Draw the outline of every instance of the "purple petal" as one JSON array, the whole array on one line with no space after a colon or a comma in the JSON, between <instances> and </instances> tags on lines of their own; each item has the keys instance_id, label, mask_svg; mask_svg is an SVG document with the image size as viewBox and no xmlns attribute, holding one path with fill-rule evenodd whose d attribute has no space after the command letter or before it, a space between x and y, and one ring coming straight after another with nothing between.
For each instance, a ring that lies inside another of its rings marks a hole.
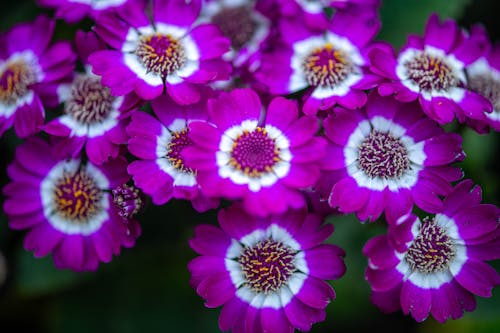
<instances>
[{"instance_id":1,"label":"purple petal","mask_svg":"<svg viewBox=\"0 0 500 333\"><path fill-rule=\"evenodd\" d=\"M311 276L306 277L300 290L296 293L296 297L305 304L311 307L319 309L324 309L329 303L329 302L335 298L335 293L333 289L329 284L324 281ZM292 290L293 293L297 291Z\"/></svg>"},{"instance_id":2,"label":"purple petal","mask_svg":"<svg viewBox=\"0 0 500 333\"><path fill-rule=\"evenodd\" d=\"M355 212L363 207L367 202L369 198L370 194L370 190L359 186L353 178L349 177L345 178L338 182L333 186L331 194L329 198L329 203L331 207L338 207L340 211L346 213L350 213Z\"/></svg>"},{"instance_id":3,"label":"purple petal","mask_svg":"<svg viewBox=\"0 0 500 333\"><path fill-rule=\"evenodd\" d=\"M328 280L334 280L338 279L344 275L346 268L342 257L345 256L345 252L338 247L332 244L322 244L305 251L305 260L309 270L309 274L318 278Z\"/></svg>"},{"instance_id":4,"label":"purple petal","mask_svg":"<svg viewBox=\"0 0 500 333\"><path fill-rule=\"evenodd\" d=\"M194 237L189 242L190 246L199 254L211 256L226 257L227 251L231 244L231 238L224 232L220 229L214 226L202 224L195 227L195 233Z\"/></svg>"},{"instance_id":5,"label":"purple petal","mask_svg":"<svg viewBox=\"0 0 500 333\"><path fill-rule=\"evenodd\" d=\"M401 305L403 313L407 314L411 314L414 319L418 322L421 322L427 318L429 314L431 308L432 296L430 290L421 288L415 285L408 280L403 283L401 291Z\"/></svg>"},{"instance_id":6,"label":"purple petal","mask_svg":"<svg viewBox=\"0 0 500 333\"><path fill-rule=\"evenodd\" d=\"M395 255L393 248L390 246L389 241L386 235L380 235L371 239L367 242L363 248L363 254L368 257L369 266L374 269L386 269L394 267L399 263L399 259Z\"/></svg>"},{"instance_id":7,"label":"purple petal","mask_svg":"<svg viewBox=\"0 0 500 333\"><path fill-rule=\"evenodd\" d=\"M211 308L219 307L228 301L235 295L236 289L233 284L227 272L223 272L218 274L212 275L203 280L198 286L196 290L199 295L206 300L205 306Z\"/></svg>"},{"instance_id":8,"label":"purple petal","mask_svg":"<svg viewBox=\"0 0 500 333\"><path fill-rule=\"evenodd\" d=\"M460 270L455 276L457 282L466 289L473 293L482 297L492 297L492 289L500 283L500 275L496 270L489 265L483 262L469 259L464 264Z\"/></svg>"},{"instance_id":9,"label":"purple petal","mask_svg":"<svg viewBox=\"0 0 500 333\"><path fill-rule=\"evenodd\" d=\"M195 258L188 263L188 269L191 274L190 284L195 288L205 279L210 276L222 273L226 271L225 262L223 258L215 256L200 256Z\"/></svg>"},{"instance_id":10,"label":"purple petal","mask_svg":"<svg viewBox=\"0 0 500 333\"><path fill-rule=\"evenodd\" d=\"M50 226L44 223L45 224L40 224L32 228L27 234L24 240L24 248L28 251L32 251L37 258L43 257L51 253L59 244L62 240L64 236L63 234L55 230Z\"/></svg>"},{"instance_id":11,"label":"purple petal","mask_svg":"<svg viewBox=\"0 0 500 333\"><path fill-rule=\"evenodd\" d=\"M238 324L236 323L241 323L244 321L244 317L248 308L248 303L242 301L237 297L235 296L225 303L220 313L219 320L219 328L223 331L229 331ZM239 332L235 328L232 332Z\"/></svg>"},{"instance_id":12,"label":"purple petal","mask_svg":"<svg viewBox=\"0 0 500 333\"><path fill-rule=\"evenodd\" d=\"M293 333L294 328L290 323L282 308L276 309L264 307L260 313L262 332L285 333Z\"/></svg>"}]
</instances>

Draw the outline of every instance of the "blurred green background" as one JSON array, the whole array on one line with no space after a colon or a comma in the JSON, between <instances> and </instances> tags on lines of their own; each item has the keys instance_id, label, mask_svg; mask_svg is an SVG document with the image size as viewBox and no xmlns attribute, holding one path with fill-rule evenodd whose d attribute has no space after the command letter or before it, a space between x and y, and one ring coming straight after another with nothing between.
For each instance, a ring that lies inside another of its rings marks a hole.
<instances>
[{"instance_id":1,"label":"blurred green background","mask_svg":"<svg viewBox=\"0 0 500 333\"><path fill-rule=\"evenodd\" d=\"M6 216L0 211L0 248L7 264L7 279L0 289L0 333L15 332L101 332L114 333L143 332L218 332L217 320L220 309L205 309L202 300L188 284L189 276L186 265L195 255L187 243L197 223L216 223L215 212L197 214L187 202L175 201L161 207L149 205L139 217L144 231L134 248L125 250L109 264L102 264L97 272L80 274L54 269L51 258L37 259L22 249L23 232L8 229ZM337 229L329 241L346 249L347 273L341 280L331 282L337 293L337 300L328 306L327 321L314 325L311 332L358 332L376 329L380 330L429 333L434 332L473 333L500 332L500 297L498 287L490 299L478 299L477 311L463 315L462 319L441 325L431 318L419 324L399 313L388 315L383 314L369 302L369 287L364 278L365 259L361 253L362 246L370 237L386 232L382 223L362 225L351 216L329 218ZM464 27L481 22L486 26L493 41L499 41L500 30L496 0L384 0L381 12L383 28L377 39L389 41L398 48L405 42L407 33L421 34L429 13L437 12L443 17L453 17ZM467 159L461 163L466 177L472 179L483 188L484 202L500 204L500 175L496 156L500 155L500 134L481 135L452 125L448 129L462 132ZM37 7L33 1L2 1L0 13L0 31L4 32L17 22L32 20L39 12L50 13ZM7 182L5 166L11 161L14 148L19 142L10 130L0 141L0 186ZM57 38L71 37L76 27L58 21ZM500 271L500 261L491 262Z\"/></svg>"}]
</instances>

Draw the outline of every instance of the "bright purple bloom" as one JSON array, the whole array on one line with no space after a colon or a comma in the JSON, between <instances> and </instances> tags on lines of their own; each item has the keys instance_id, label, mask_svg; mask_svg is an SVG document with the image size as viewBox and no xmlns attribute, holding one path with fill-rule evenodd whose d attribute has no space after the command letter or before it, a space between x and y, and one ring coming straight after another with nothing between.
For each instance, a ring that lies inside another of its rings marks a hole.
<instances>
[{"instance_id":1,"label":"bright purple bloom","mask_svg":"<svg viewBox=\"0 0 500 333\"><path fill-rule=\"evenodd\" d=\"M312 324L325 319L325 309L329 302L335 298L334 290L325 280L339 279L346 272L342 256L346 255L342 249L332 244L322 244L333 231L333 224L322 225L322 218L302 210L297 211L291 210L281 215L274 215L269 218L258 218L248 214L238 206L234 205L219 212L218 218L221 229L211 225L200 225L195 228L195 236L190 241L190 245L200 256L192 260L188 266L191 273L191 283L199 295L206 300L205 305L210 308L223 306L219 319L219 326L222 331L228 331L248 333L253 332L292 332L296 327L302 331L309 331Z\"/></svg>"},{"instance_id":2,"label":"bright purple bloom","mask_svg":"<svg viewBox=\"0 0 500 333\"><path fill-rule=\"evenodd\" d=\"M485 97L491 102L493 109L492 113L485 113L486 119L475 126L473 126L481 132L485 132L489 127L498 132L500 131L500 44L498 44L493 47L489 53L481 57L476 61L466 67L469 88L472 90Z\"/></svg>"},{"instance_id":3,"label":"bright purple bloom","mask_svg":"<svg viewBox=\"0 0 500 333\"><path fill-rule=\"evenodd\" d=\"M271 20L258 11L257 1L247 0L212 0L204 2L200 16L200 22L209 22L215 24L225 36L229 38L231 42L231 51L223 57L232 61L235 67L240 67L244 65L252 66L251 58L256 58L265 40L269 37L271 30Z\"/></svg>"},{"instance_id":4,"label":"bright purple bloom","mask_svg":"<svg viewBox=\"0 0 500 333\"><path fill-rule=\"evenodd\" d=\"M280 30L285 42L279 44L271 51L262 56L261 65L256 74L256 78L268 87L269 91L274 94L291 94L306 89L304 112L309 115L315 115L318 110L327 110L337 103L349 109L354 109L362 106L366 101L366 94L364 90L373 88L378 80L375 75L368 73L367 68L368 62L367 53L371 46L371 41L380 28L380 21L374 16L369 14L354 16L350 14L338 12L333 18L326 31L309 31L303 26L301 21L293 20L281 20L280 25Z\"/></svg>"},{"instance_id":5,"label":"bright purple bloom","mask_svg":"<svg viewBox=\"0 0 500 333\"><path fill-rule=\"evenodd\" d=\"M323 121L326 136L330 141L322 167L325 172L317 186L321 193L327 193L330 205L345 213L355 213L360 220L374 221L385 211L387 220L393 223L397 217L410 213L414 203L419 207L429 212L438 212L442 207L440 196L448 194L452 190L451 182L461 178L463 172L450 164L462 160L465 156L461 147L462 137L455 133L446 133L442 128L423 113L418 103L403 103L396 101L391 97L380 97L375 93L371 93L365 108L361 110L346 110L338 108Z\"/></svg>"},{"instance_id":6,"label":"bright purple bloom","mask_svg":"<svg viewBox=\"0 0 500 333\"><path fill-rule=\"evenodd\" d=\"M217 80L227 80L232 67L220 57L229 50L230 42L214 24L194 24L199 15L202 0L193 0L188 3L184 0L154 0L152 7L152 22L148 16L143 2L134 2L109 14L102 14L97 20L94 30L113 50L104 50L93 53L89 59L95 73L102 76L102 83L109 87L113 95L122 95L134 91L145 100L152 100L166 91L178 104L187 104L196 103L200 98L199 86Z\"/></svg>"},{"instance_id":7,"label":"bright purple bloom","mask_svg":"<svg viewBox=\"0 0 500 333\"><path fill-rule=\"evenodd\" d=\"M117 157L120 151L120 146L126 144L128 137L125 130L128 118L137 108L141 101L134 93L123 96L113 96L108 88L102 85L100 77L93 74L87 60L88 55L95 51L103 48L102 42L92 33L85 33L78 31L76 35L76 46L85 69L84 73L76 72L72 81L60 84L57 90L59 100L63 105L64 113L43 127L43 131L60 138L55 145L57 152L63 157L71 156L76 158L84 147L87 156L92 163L100 164L111 158Z\"/></svg>"},{"instance_id":8,"label":"bright purple bloom","mask_svg":"<svg viewBox=\"0 0 500 333\"><path fill-rule=\"evenodd\" d=\"M88 17L94 20L101 14L108 11L113 11L129 2L136 1L144 1L142 0L101 0L97 1L93 0L36 0L37 4L42 7L49 8L56 10L54 16L58 19L63 19L69 23L76 23Z\"/></svg>"},{"instance_id":9,"label":"bright purple bloom","mask_svg":"<svg viewBox=\"0 0 500 333\"><path fill-rule=\"evenodd\" d=\"M318 126L315 118L306 116L300 118L296 102L279 97L272 100L265 114L261 116L262 106L257 94L252 89L235 89L229 93L222 92L217 99L209 99L208 104L209 122L193 122L189 124L190 136L194 146L186 148L183 153L187 164L198 171L197 178L203 193L211 197L221 197L229 199L242 199L245 207L248 211L261 216L272 213L282 213L291 208L302 208L305 204L305 200L300 190L312 185L319 178L319 167L318 162L323 156L326 143L323 138L315 136Z\"/></svg>"},{"instance_id":10,"label":"bright purple bloom","mask_svg":"<svg viewBox=\"0 0 500 333\"><path fill-rule=\"evenodd\" d=\"M144 112L137 112L132 116L132 120L127 129L130 139L128 143L128 150L139 159L131 163L128 168L128 172L132 175L135 184L145 193L151 196L154 204L161 205L174 198L190 200L194 208L201 212L218 207L219 199L208 198L200 193L199 185L196 179L196 169L191 168L186 165L182 156L183 150L193 144L189 136L189 124L197 119L206 121L208 117L204 101L188 106L180 106L166 96L162 96L152 101L151 105L156 117Z\"/></svg>"},{"instance_id":11,"label":"bright purple bloom","mask_svg":"<svg viewBox=\"0 0 500 333\"><path fill-rule=\"evenodd\" d=\"M52 253L55 266L62 269L67 268L77 271L96 270L100 262L110 262L113 255L119 255L121 247L132 247L140 233L140 226L135 220L129 219L125 221L119 214L118 207L113 204L112 189L126 183L130 177L126 171L127 161L123 158L117 158L98 166L91 163L83 163L78 159L60 159L55 156L50 145L39 138L32 138L16 148L15 160L7 167L7 172L12 181L3 188L3 193L6 197L3 208L9 219L9 226L13 229L28 229L27 235L24 240L25 249L34 253L35 257L42 257Z\"/></svg>"},{"instance_id":12,"label":"bright purple bloom","mask_svg":"<svg viewBox=\"0 0 500 333\"><path fill-rule=\"evenodd\" d=\"M39 127L43 125L45 116L44 104L52 106L57 97L47 92L56 90L57 82L71 75L76 57L72 50L69 42L61 41L49 45L55 28L55 22L44 16L39 16L33 22L17 24L7 32L0 35L0 136L13 125L16 133L20 137L27 137L39 131Z\"/></svg>"},{"instance_id":13,"label":"bright purple bloom","mask_svg":"<svg viewBox=\"0 0 500 333\"><path fill-rule=\"evenodd\" d=\"M399 225L390 227L388 235L380 235L368 241L363 250L368 259L368 267L366 271L366 279L370 284L373 292L371 296L372 302L385 312L392 312L401 309L406 314L411 314L416 321L424 321L430 313L438 322L460 318L464 311L473 311L476 305L474 296L491 297L493 287L500 284L500 277L497 271L484 261L500 259L500 209L494 205L481 204L481 189L468 179L458 184L450 194L446 196L442 210L432 217L419 218L412 214Z\"/></svg>"},{"instance_id":14,"label":"bright purple bloom","mask_svg":"<svg viewBox=\"0 0 500 333\"><path fill-rule=\"evenodd\" d=\"M461 122L465 122L466 118L479 119L484 119L484 111L491 111L491 105L487 99L468 89L468 81L464 69L481 56L488 43L484 35L478 34L465 35L453 20L447 19L441 24L436 14L430 16L426 26L424 37L410 35L406 44L396 56L391 49L374 49L370 54L371 66L372 71L386 78L387 82L380 84L378 88L379 93L384 96L394 94L396 99L406 102L418 99L425 113L440 124L450 123L456 117Z\"/></svg>"}]
</instances>

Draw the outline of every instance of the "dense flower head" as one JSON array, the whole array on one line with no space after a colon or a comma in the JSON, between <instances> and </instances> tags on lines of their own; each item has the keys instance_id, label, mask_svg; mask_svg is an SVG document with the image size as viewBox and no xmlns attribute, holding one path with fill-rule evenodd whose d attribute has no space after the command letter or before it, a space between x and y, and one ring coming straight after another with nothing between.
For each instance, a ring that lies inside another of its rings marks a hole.
<instances>
[{"instance_id":1,"label":"dense flower head","mask_svg":"<svg viewBox=\"0 0 500 333\"><path fill-rule=\"evenodd\" d=\"M492 110L491 105L487 99L469 89L465 68L480 57L489 44L485 34L465 34L451 18L439 23L439 17L435 14L430 16L423 37L410 35L406 43L397 55L387 48L376 48L370 53L371 67L372 71L386 78L388 82L382 83L378 86L379 93L385 96L394 94L396 99L406 102L418 99L425 113L440 124L450 123L456 118L463 123L469 118L481 121L485 117L484 113Z\"/></svg>"},{"instance_id":2,"label":"dense flower head","mask_svg":"<svg viewBox=\"0 0 500 333\"><path fill-rule=\"evenodd\" d=\"M51 42L52 37L55 27L55 21L45 16L38 16L33 22L19 23L0 36L0 136L13 125L17 136L23 138L38 132L45 119L45 111L44 104L51 105L56 98L53 93L56 89L48 87L57 87L57 82L70 76L73 70L76 57L69 42L65 41Z\"/></svg>"},{"instance_id":3,"label":"dense flower head","mask_svg":"<svg viewBox=\"0 0 500 333\"><path fill-rule=\"evenodd\" d=\"M221 93L217 98L208 100L209 121L190 122L189 127L189 135L193 143L191 147L186 148L183 152L187 165L197 170L196 178L204 194L210 197L217 197L235 200L241 200L248 211L261 216L271 213L282 213L289 208L299 208L305 205L305 200L300 190L312 186L319 176L318 160L323 156L326 142L316 135L318 128L316 119L306 116L300 117L296 102L279 97L272 100L265 111L257 94L252 89L235 89L228 93Z\"/></svg>"},{"instance_id":4,"label":"dense flower head","mask_svg":"<svg viewBox=\"0 0 500 333\"><path fill-rule=\"evenodd\" d=\"M102 42L92 33L84 33L80 31L76 34L76 47L79 52L80 60L86 72L75 72L72 81L61 83L57 88L58 99L63 105L63 113L43 126L43 130L57 138L56 151L62 156L67 157L71 156L75 157L79 155L82 149L85 148L86 155L92 163L100 164L111 158L116 158L120 152L120 147L126 144L128 138L125 129L129 116L137 109L142 100L133 93L123 96L113 96L108 87L103 86L100 77L93 74L87 60L88 55L104 47Z\"/></svg>"},{"instance_id":5,"label":"dense flower head","mask_svg":"<svg viewBox=\"0 0 500 333\"><path fill-rule=\"evenodd\" d=\"M134 91L144 100L151 100L161 95L164 91L180 104L192 104L200 100L200 86L216 80L228 80L231 69L230 65L221 58L229 49L230 42L214 24L195 24L200 12L201 0L195 0L188 3L183 0L155 0L152 4L152 17L148 18L146 5L142 2L132 2L112 13L100 15L93 30L112 48L93 53L89 59L94 73L102 76L102 83L109 87L113 95L122 95Z\"/></svg>"},{"instance_id":6,"label":"dense flower head","mask_svg":"<svg viewBox=\"0 0 500 333\"><path fill-rule=\"evenodd\" d=\"M399 219L399 224L391 226L387 235L380 235L368 241L363 250L369 262L365 277L372 287L371 301L385 312L392 312L400 309L406 314L410 314L416 321L423 321L430 314L439 322L460 318L464 311L473 311L476 305L474 296L491 297L493 287L500 284L500 274L484 261L500 259L500 209L494 205L481 204L481 189L473 184L471 180L464 180L454 187L453 191L446 196L442 209L434 215L426 216L421 219L414 215Z\"/></svg>"},{"instance_id":7,"label":"dense flower head","mask_svg":"<svg viewBox=\"0 0 500 333\"><path fill-rule=\"evenodd\" d=\"M208 198L201 193L196 177L197 170L187 165L182 154L185 149L194 144L189 136L189 124L194 121L205 120L209 117L204 103L199 103L188 106L179 106L167 96L162 96L152 101L152 108L155 116L141 111L134 114L126 130L130 137L128 144L128 150L138 158L129 165L128 171L132 176L136 185L145 193L151 196L153 203L159 205L164 204L172 199L183 199L190 200L194 208L199 212L218 207L219 199Z\"/></svg>"},{"instance_id":8,"label":"dense flower head","mask_svg":"<svg viewBox=\"0 0 500 333\"><path fill-rule=\"evenodd\" d=\"M322 218L313 214L308 214L306 210L290 210L283 214L270 216L266 218L257 218L245 212L240 205L236 204L220 211L218 217L220 228L212 225L200 225L196 227L194 237L190 241L191 246L200 256L190 261L191 283L196 289L197 293L205 299L207 308L223 306L219 319L219 326L222 331L232 330L236 332L290 332L297 328L304 332L310 330L312 324L325 319L325 308L335 296L334 290L325 280L339 279L346 272L343 260L344 250L332 244L322 244L333 231L333 226L329 224L322 225Z\"/></svg>"},{"instance_id":9,"label":"dense flower head","mask_svg":"<svg viewBox=\"0 0 500 333\"><path fill-rule=\"evenodd\" d=\"M461 161L465 156L461 147L462 137L455 133L446 133L442 128L423 113L418 103L401 103L390 97L382 97L372 92L364 109L358 110L349 110L337 109L324 120L325 135L329 140L326 156L322 163L323 175L315 188L328 199L330 205L345 213L355 213L361 221L369 220L375 221L384 211L389 222L394 223L396 218L410 212L414 204L430 212L437 212L442 206L440 196L448 194L452 187L451 182L460 179L462 174L459 168L452 166L454 162Z\"/></svg>"},{"instance_id":10,"label":"dense flower head","mask_svg":"<svg viewBox=\"0 0 500 333\"><path fill-rule=\"evenodd\" d=\"M328 28L321 31L310 30L304 27L300 21L285 19L281 20L279 26L283 41L274 48L263 54L260 66L255 75L257 80L266 85L270 93L285 95L300 92L305 89L305 96L304 113L314 115L320 110L326 110L337 104L350 109L361 107L366 101L365 90L373 88L379 78L367 72L368 64L367 52L371 47L372 38L376 35L380 27L379 19L371 14L360 14L356 16L350 13L337 13L329 24Z\"/></svg>"},{"instance_id":11,"label":"dense flower head","mask_svg":"<svg viewBox=\"0 0 500 333\"><path fill-rule=\"evenodd\" d=\"M37 258L52 254L55 266L80 271L97 269L99 262L109 262L113 255L118 255L121 247L132 247L140 233L140 226L132 219L123 220L113 202L110 190L127 182L129 177L126 172L126 159L118 158L98 166L89 162L85 163L79 158L61 159L56 156L48 143L38 138L31 138L16 148L15 160L9 165L7 172L12 181L3 188L3 193L6 197L3 208L9 218L9 226L14 229L27 229L24 245L27 251L32 251Z\"/></svg>"}]
</instances>

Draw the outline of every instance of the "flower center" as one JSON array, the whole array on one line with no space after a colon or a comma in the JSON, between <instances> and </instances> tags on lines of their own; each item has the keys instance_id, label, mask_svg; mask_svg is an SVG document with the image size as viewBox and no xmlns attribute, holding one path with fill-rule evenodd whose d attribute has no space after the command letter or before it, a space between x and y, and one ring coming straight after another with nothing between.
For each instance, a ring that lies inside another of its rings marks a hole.
<instances>
[{"instance_id":1,"label":"flower center","mask_svg":"<svg viewBox=\"0 0 500 333\"><path fill-rule=\"evenodd\" d=\"M247 175L251 177L258 177L263 173L271 172L273 167L280 159L280 150L273 139L268 136L266 129L258 127L252 131L244 130L234 141L231 153L230 161L230 165L236 169L242 171Z\"/></svg>"},{"instance_id":2,"label":"flower center","mask_svg":"<svg viewBox=\"0 0 500 333\"><path fill-rule=\"evenodd\" d=\"M8 105L13 104L20 98L27 94L29 91L29 86L36 81L35 73L25 61L21 60L15 60L7 63L0 73L0 102Z\"/></svg>"},{"instance_id":3,"label":"flower center","mask_svg":"<svg viewBox=\"0 0 500 333\"><path fill-rule=\"evenodd\" d=\"M186 127L180 131L172 132L170 142L168 143L167 150L166 158L170 161L171 165L177 170L183 173L193 174L194 170L186 166L182 158L181 153L184 148L193 144L188 135L188 131Z\"/></svg>"},{"instance_id":4,"label":"flower center","mask_svg":"<svg viewBox=\"0 0 500 333\"><path fill-rule=\"evenodd\" d=\"M64 112L70 115L80 123L87 124L97 123L103 121L108 115L112 109L112 105L115 98L111 94L108 88L102 85L100 78L85 75L81 75L74 79L71 89L71 97L65 102Z\"/></svg>"},{"instance_id":5,"label":"flower center","mask_svg":"<svg viewBox=\"0 0 500 333\"><path fill-rule=\"evenodd\" d=\"M414 241L408 250L405 256L405 259L413 271L417 270L422 273L434 273L448 269L450 261L455 257L456 251L452 241L441 227L435 223L434 219L430 219L428 217L424 218L420 227L419 234Z\"/></svg>"},{"instance_id":6,"label":"flower center","mask_svg":"<svg viewBox=\"0 0 500 333\"><path fill-rule=\"evenodd\" d=\"M344 51L334 48L332 44L328 43L323 47L320 47L313 50L304 60L302 66L307 82L312 86L332 87L336 86L346 79L354 71L354 67L348 55Z\"/></svg>"},{"instance_id":7,"label":"flower center","mask_svg":"<svg viewBox=\"0 0 500 333\"><path fill-rule=\"evenodd\" d=\"M405 146L399 139L395 138L389 133L384 133L374 130L367 136L360 146L358 152L358 164L359 168L372 178L378 177L385 178L399 178L405 171L409 169L410 164L408 156L408 152Z\"/></svg>"},{"instance_id":8,"label":"flower center","mask_svg":"<svg viewBox=\"0 0 500 333\"><path fill-rule=\"evenodd\" d=\"M478 75L470 76L468 81L470 89L489 99L493 106L494 110L500 110L500 80L495 77L489 73L482 73Z\"/></svg>"},{"instance_id":9,"label":"flower center","mask_svg":"<svg viewBox=\"0 0 500 333\"><path fill-rule=\"evenodd\" d=\"M252 247L246 248L238 259L238 261L245 277L246 283L250 288L259 293L263 293L267 294L277 290L284 284L296 269L294 262L295 252L289 247L279 242L267 239L259 242Z\"/></svg>"},{"instance_id":10,"label":"flower center","mask_svg":"<svg viewBox=\"0 0 500 333\"><path fill-rule=\"evenodd\" d=\"M140 41L135 52L139 59L146 68L148 72L152 72L165 78L168 75L173 73L181 68L186 62L185 49L181 42L170 35L165 35L158 33L153 35L143 36Z\"/></svg>"},{"instance_id":11,"label":"flower center","mask_svg":"<svg viewBox=\"0 0 500 333\"><path fill-rule=\"evenodd\" d=\"M93 178L83 170L79 170L73 174L66 171L63 174L55 183L53 198L56 208L56 212L65 219L74 223L86 223L102 209L100 202L103 195L102 190L98 187L94 178Z\"/></svg>"},{"instance_id":12,"label":"flower center","mask_svg":"<svg viewBox=\"0 0 500 333\"><path fill-rule=\"evenodd\" d=\"M422 52L412 59L404 63L409 80L410 79L419 86L420 90L429 91L435 91L446 90L452 87L458 86L460 82L450 65L446 63L445 59Z\"/></svg>"},{"instance_id":13,"label":"flower center","mask_svg":"<svg viewBox=\"0 0 500 333\"><path fill-rule=\"evenodd\" d=\"M139 189L134 186L130 186L126 184L124 184L117 187L112 190L113 202L118 211L119 215L126 220L131 218L141 210L143 203Z\"/></svg>"},{"instance_id":14,"label":"flower center","mask_svg":"<svg viewBox=\"0 0 500 333\"><path fill-rule=\"evenodd\" d=\"M224 35L230 39L232 47L237 50L241 49L245 44L249 42L254 35L258 25L256 21L253 17L251 8L248 6L243 5L243 6L224 8L212 17L212 23L218 26Z\"/></svg>"}]
</instances>

